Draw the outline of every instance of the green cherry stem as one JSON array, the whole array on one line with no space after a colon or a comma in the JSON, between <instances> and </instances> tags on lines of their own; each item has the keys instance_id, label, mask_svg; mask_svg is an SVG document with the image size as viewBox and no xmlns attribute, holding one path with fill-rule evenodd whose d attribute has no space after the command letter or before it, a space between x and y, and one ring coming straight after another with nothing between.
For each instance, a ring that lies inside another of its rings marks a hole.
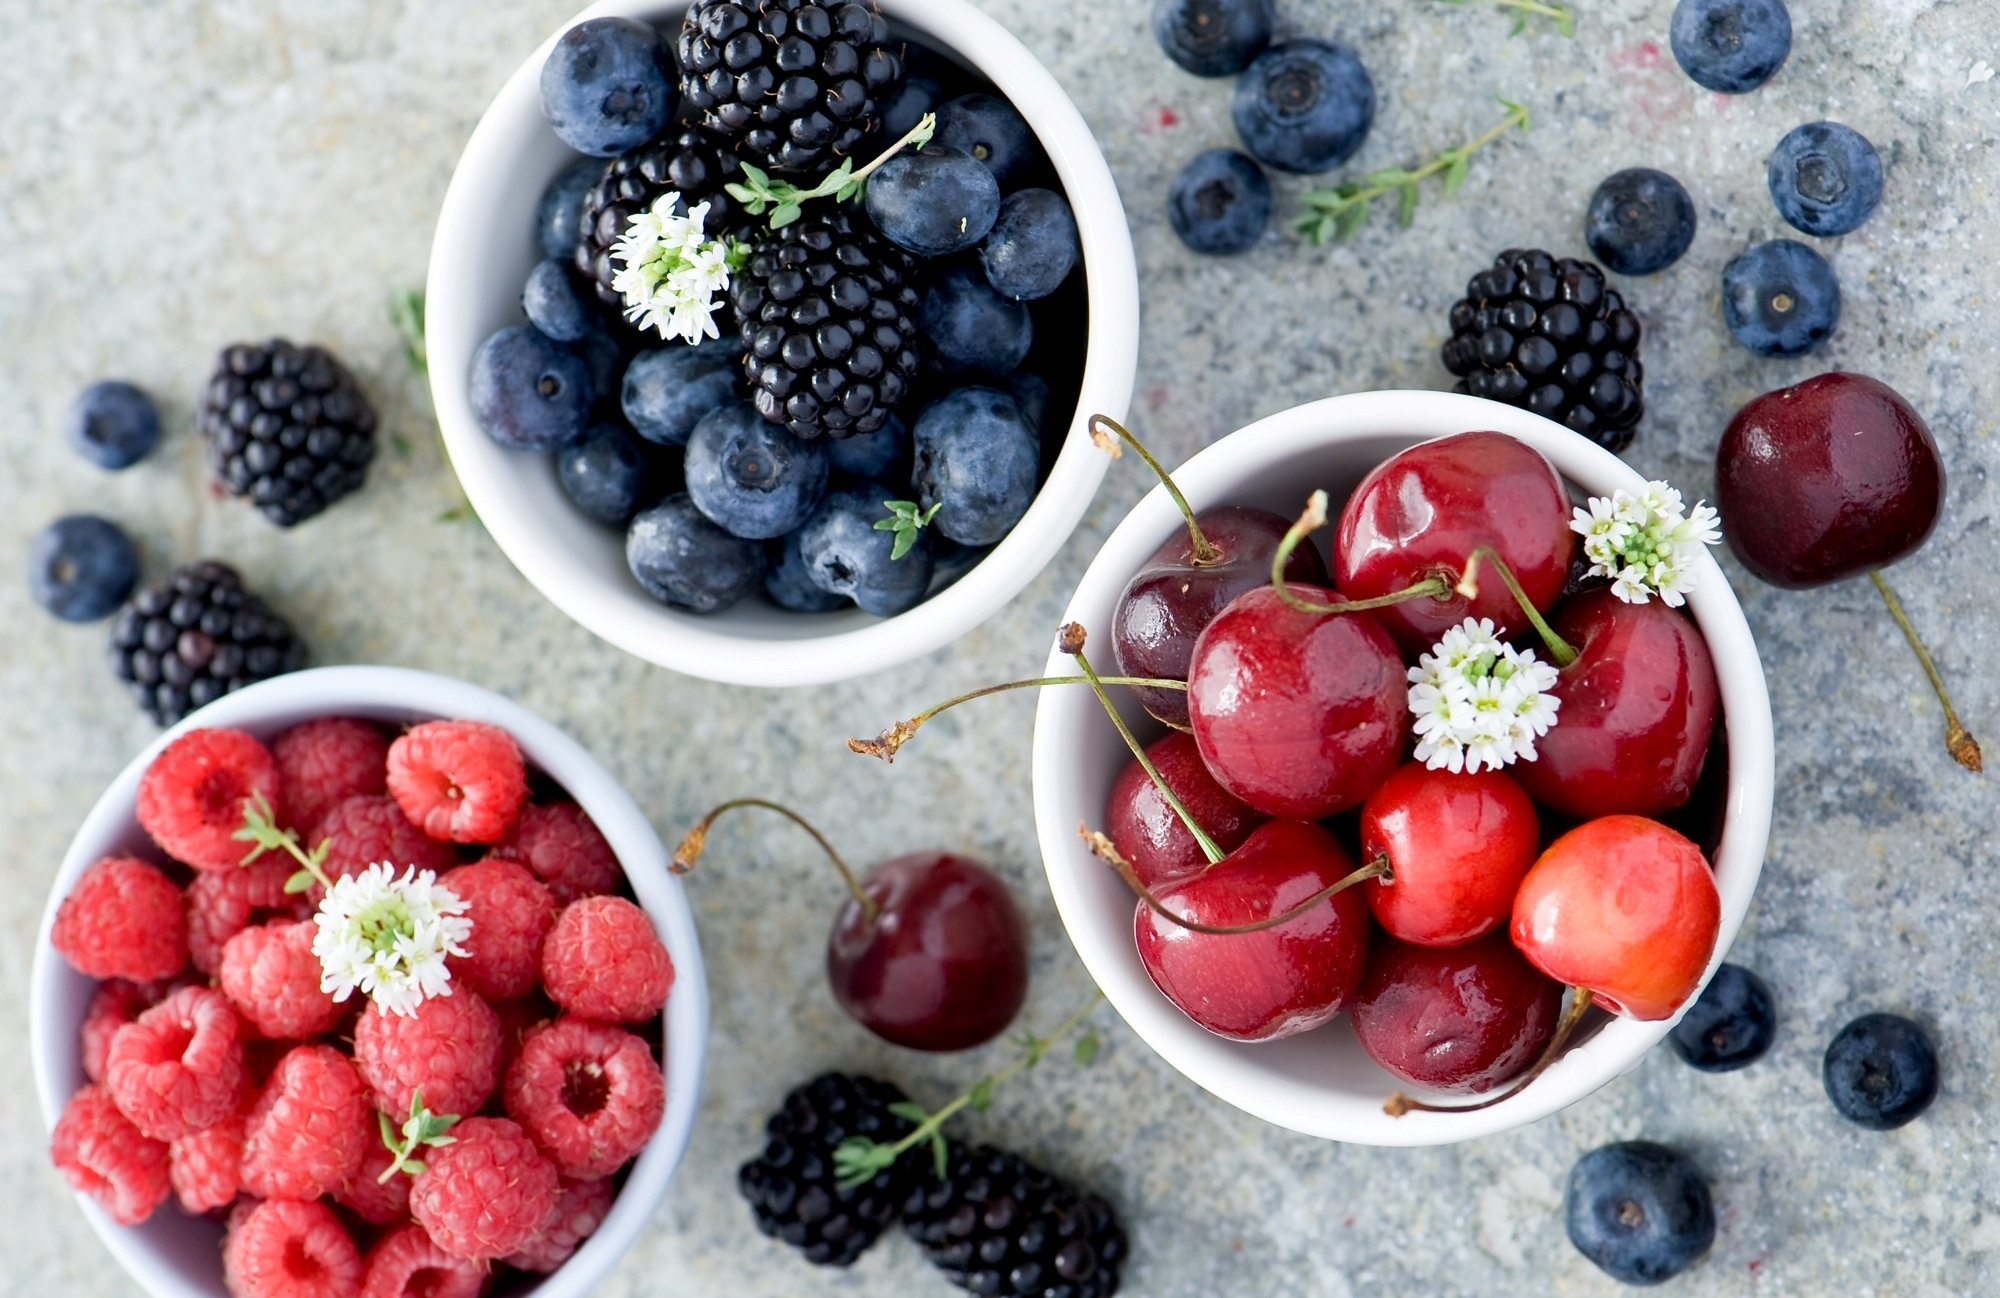
<instances>
[{"instance_id":1,"label":"green cherry stem","mask_svg":"<svg viewBox=\"0 0 2000 1298\"><path fill-rule=\"evenodd\" d=\"M1979 772L1984 769L1980 746L1960 720L1948 693L1940 671L1897 596L1879 570L1870 573L1871 579L1919 660L1942 706L1946 723L1946 746L1951 756L1970 771Z\"/></svg>"},{"instance_id":2,"label":"green cherry stem","mask_svg":"<svg viewBox=\"0 0 2000 1298\"><path fill-rule=\"evenodd\" d=\"M677 875L685 874L692 870L703 854L711 826L725 812L746 807L756 807L775 812L789 819L812 837L838 870L849 892L862 909L871 925L880 917L880 906L860 885L854 873L838 852L819 830L802 816L781 804L760 798L746 797L726 801L709 811L683 838L674 851L669 866L670 872Z\"/></svg>"},{"instance_id":3,"label":"green cherry stem","mask_svg":"<svg viewBox=\"0 0 2000 1298\"><path fill-rule=\"evenodd\" d=\"M1379 854L1368 863L1286 910L1261 920L1234 925L1218 926L1190 920L1172 911L1140 880L1135 869L1103 833L1080 823L1078 834L1094 854L1111 866L1148 908L1179 927L1203 934L1224 936L1252 933L1279 926L1305 913L1338 893L1371 879L1393 880L1393 870L1387 854Z\"/></svg>"},{"instance_id":4,"label":"green cherry stem","mask_svg":"<svg viewBox=\"0 0 2000 1298\"><path fill-rule=\"evenodd\" d=\"M873 756L892 763L897 752L927 722L937 715L958 705L990 695L1011 690L1088 683L1089 677L1077 675L1045 677L1020 680L984 687L947 700L911 718L896 722L873 739L850 738L846 742L848 749L856 754ZM1185 690L1187 682L1163 678L1117 676L1100 678L1102 684Z\"/></svg>"},{"instance_id":5,"label":"green cherry stem","mask_svg":"<svg viewBox=\"0 0 2000 1298\"><path fill-rule=\"evenodd\" d=\"M1577 650L1558 635L1530 600L1509 565L1490 547L1483 546L1473 552L1455 591L1469 600L1478 596L1477 572L1482 561L1491 563L1543 641L1559 668L1568 666L1578 657Z\"/></svg>"},{"instance_id":6,"label":"green cherry stem","mask_svg":"<svg viewBox=\"0 0 2000 1298\"><path fill-rule=\"evenodd\" d=\"M1400 590L1381 596L1332 604L1309 600L1293 593L1284 577L1284 569L1291 555L1309 534L1327 523L1327 496L1323 490L1315 490L1298 520L1290 527L1274 553L1271 569L1271 585L1280 600L1297 611L1317 615L1353 614L1391 606L1425 596L1442 599L1451 595L1451 586L1443 577L1434 575Z\"/></svg>"},{"instance_id":7,"label":"green cherry stem","mask_svg":"<svg viewBox=\"0 0 2000 1298\"><path fill-rule=\"evenodd\" d=\"M1202 532L1195 513L1173 479L1138 438L1117 421L1101 414L1093 414L1089 421L1090 435L1094 445L1115 460L1122 454L1118 441L1105 434L1100 427L1108 428L1133 449L1154 472L1184 517L1191 539L1193 566L1210 567L1221 562L1224 555Z\"/></svg>"},{"instance_id":8,"label":"green cherry stem","mask_svg":"<svg viewBox=\"0 0 2000 1298\"><path fill-rule=\"evenodd\" d=\"M1571 987L1571 999L1545 1048L1532 1067L1512 1085L1499 1094L1469 1105L1437 1105L1414 1099L1399 1091L1392 1095L1384 1104L1384 1112L1393 1117L1400 1117L1412 1110L1443 1113L1471 1112L1494 1106L1518 1094L1545 1072L1565 1053L1567 1044L1592 1002L1592 994L1587 988Z\"/></svg>"}]
</instances>

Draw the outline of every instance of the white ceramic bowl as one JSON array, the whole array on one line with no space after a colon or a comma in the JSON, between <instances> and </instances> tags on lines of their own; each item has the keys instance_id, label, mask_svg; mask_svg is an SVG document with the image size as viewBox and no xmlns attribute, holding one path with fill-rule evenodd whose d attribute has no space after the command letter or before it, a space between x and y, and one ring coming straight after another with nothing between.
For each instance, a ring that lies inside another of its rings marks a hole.
<instances>
[{"instance_id":1,"label":"white ceramic bowl","mask_svg":"<svg viewBox=\"0 0 2000 1298\"><path fill-rule=\"evenodd\" d=\"M960 58L993 82L1027 119L1059 175L1080 229L1090 308L1087 357L1077 409L1058 459L1025 517L978 565L952 585L903 615L879 620L855 610L815 615L789 613L754 597L718 615L699 616L666 607L646 595L627 571L622 534L590 521L562 495L549 454L505 451L482 433L468 403L467 380L474 351L496 329L521 322L520 287L536 258L532 221L545 184L576 157L553 134L541 114L537 79L554 34L509 79L475 129L452 179L438 222L427 285L427 333L433 402L454 469L479 518L510 560L557 607L595 634L634 655L687 674L734 684L777 686L825 683L875 672L939 648L987 620L1038 574L1079 522L1106 469L1106 459L1089 444L1085 422L1093 412L1124 418L1137 362L1138 289L1132 244L1113 179L1082 117L1047 70L1005 29L965 0L879 0L879 8L900 29ZM686 6L657 0L604 0L576 17L634 16L676 32Z\"/></svg>"},{"instance_id":2,"label":"white ceramic bowl","mask_svg":"<svg viewBox=\"0 0 2000 1298\"><path fill-rule=\"evenodd\" d=\"M160 736L131 762L102 795L73 839L52 888L34 953L30 1001L32 1059L43 1120L52 1129L69 1097L84 1084L77 1035L96 983L70 967L49 943L57 908L86 867L107 854L127 852L157 860L160 855L134 817L136 790L145 769L167 744L190 728L238 727L267 740L294 724L319 716L350 715L395 724L440 718L475 719L512 732L530 763L547 773L579 803L605 835L673 960L676 977L665 1014L666 1110L659 1130L635 1162L603 1226L560 1269L528 1290L544 1298L579 1298L607 1273L633 1242L663 1194L688 1144L698 1108L709 1021L708 990L693 917L680 882L669 873L665 848L632 798L575 740L517 703L468 683L415 670L346 665L304 671L261 682L200 709ZM153 1298L229 1298L222 1278L219 1226L183 1213L170 1197L145 1224L121 1226L86 1195L76 1195L86 1218L120 1264Z\"/></svg>"},{"instance_id":3,"label":"white ceramic bowl","mask_svg":"<svg viewBox=\"0 0 2000 1298\"><path fill-rule=\"evenodd\" d=\"M1134 898L1122 881L1089 854L1076 835L1079 822L1102 828L1109 789L1130 757L1093 695L1082 689L1048 689L1041 692L1033 746L1033 794L1040 846L1058 910L1084 963L1129 1025L1169 1063L1206 1090L1260 1118L1305 1134L1364 1144L1407 1146L1456 1142L1524 1125L1571 1104L1632 1067L1672 1026L1614 1018L1520 1093L1484 1110L1460 1114L1417 1112L1391 1119L1381 1109L1386 1096L1406 1087L1363 1053L1345 1016L1316 1031L1269 1044L1232 1043L1197 1026L1156 989L1138 957L1133 936ZM1572 487L1597 496L1642 487L1642 477L1615 456L1539 415L1467 396L1423 391L1389 391L1342 396L1303 405L1259 421L1211 445L1173 473L1195 510L1224 504L1255 505L1294 518L1315 486L1328 490L1332 517L1368 470L1397 451L1423 440L1480 428L1507 432L1543 452ZM1722 906L1721 929L1705 980L1721 962L1746 914L1765 854L1773 787L1773 738L1765 681L1748 626L1722 570L1705 556L1688 603L1714 657L1727 724L1729 763L1724 832L1713 863ZM1115 602L1132 575L1184 522L1161 487L1138 504L1106 542L1085 575L1064 617L1086 626L1097 664L1111 665L1110 624ZM1122 711L1136 725L1151 721L1127 694ZM1057 652L1049 658L1049 675L1073 671L1072 661Z\"/></svg>"}]
</instances>

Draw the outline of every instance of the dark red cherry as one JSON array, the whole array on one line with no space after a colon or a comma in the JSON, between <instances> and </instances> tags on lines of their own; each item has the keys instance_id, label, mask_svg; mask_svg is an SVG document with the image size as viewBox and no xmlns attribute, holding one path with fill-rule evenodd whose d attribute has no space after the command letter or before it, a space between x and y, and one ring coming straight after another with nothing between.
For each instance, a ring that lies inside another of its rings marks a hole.
<instances>
[{"instance_id":1,"label":"dark red cherry","mask_svg":"<svg viewBox=\"0 0 2000 1298\"><path fill-rule=\"evenodd\" d=\"M1540 852L1538 817L1527 792L1505 772L1454 773L1413 762L1403 765L1369 796L1361 815L1362 854L1367 860L1386 855L1393 873L1386 879L1372 879L1361 887L1378 924L1400 941L1442 947L1469 942L1503 925L1511 914L1515 891Z\"/></svg>"},{"instance_id":2,"label":"dark red cherry","mask_svg":"<svg viewBox=\"0 0 2000 1298\"><path fill-rule=\"evenodd\" d=\"M1291 523L1268 510L1224 505L1195 515L1201 531L1220 556L1214 564L1196 565L1192 535L1181 531L1161 547L1127 584L1114 609L1112 629L1114 656L1122 674L1185 681L1197 636L1221 610L1244 591L1269 583L1272 558ZM1151 714L1177 728L1188 725L1187 700L1181 691L1137 687L1133 690ZM1299 545L1289 557L1284 571L1289 581L1324 586L1328 572L1316 547L1308 541Z\"/></svg>"},{"instance_id":3,"label":"dark red cherry","mask_svg":"<svg viewBox=\"0 0 2000 1298\"><path fill-rule=\"evenodd\" d=\"M958 1050L981 1044L1000 1034L1014 1018L1026 997L1028 970L1025 930L1005 884L977 862L948 852L927 850L886 861L867 873L859 885L881 910L872 922L859 902L851 897L839 912L828 942L827 973L836 1000L862 1025L894 1044L930 1051Z\"/></svg>"},{"instance_id":4,"label":"dark red cherry","mask_svg":"<svg viewBox=\"0 0 2000 1298\"><path fill-rule=\"evenodd\" d=\"M1563 987L1538 971L1515 948L1503 930L1451 948L1419 946L1381 935L1374 940L1365 976L1349 1010L1358 1043L1380 1066L1409 1085L1458 1094L1481 1094L1519 1074L1537 1059L1558 1021Z\"/></svg>"},{"instance_id":5,"label":"dark red cherry","mask_svg":"<svg viewBox=\"0 0 2000 1298\"><path fill-rule=\"evenodd\" d=\"M1621 813L1654 816L1686 804L1700 779L1719 708L1718 684L1706 642L1689 617L1656 601L1629 605L1602 587L1573 596L1557 606L1551 625L1579 654L1560 674L1553 692L1562 701L1555 725L1536 742L1538 760L1517 762L1509 769L1537 802L1568 816L1584 818Z\"/></svg>"},{"instance_id":6,"label":"dark red cherry","mask_svg":"<svg viewBox=\"0 0 2000 1298\"><path fill-rule=\"evenodd\" d=\"M1334 547L1336 588L1351 601L1396 593L1437 574L1455 585L1475 550L1489 546L1507 563L1538 610L1550 608L1564 587L1576 538L1569 528L1570 506L1558 475L1545 457L1518 439L1496 432L1466 432L1418 444L1379 464L1358 486L1343 508ZM1497 573L1482 565L1475 598L1419 596L1375 614L1408 654L1427 651L1446 629L1470 617L1492 619L1504 639L1526 628L1523 612Z\"/></svg>"},{"instance_id":7,"label":"dark red cherry","mask_svg":"<svg viewBox=\"0 0 2000 1298\"><path fill-rule=\"evenodd\" d=\"M1348 888L1285 923L1256 932L1221 935L1191 931L1155 914L1143 901L1137 903L1134 924L1138 952L1155 985L1197 1024L1219 1035L1241 1041L1272 1040L1312 1029L1332 1019L1355 992L1366 964L1371 924L1357 888ZM1252 923L1278 915L1353 872L1353 860L1332 834L1318 825L1274 819L1257 828L1239 849L1203 873L1170 885L1158 894L1160 902L1182 918L1214 926Z\"/></svg>"},{"instance_id":8,"label":"dark red cherry","mask_svg":"<svg viewBox=\"0 0 2000 1298\"><path fill-rule=\"evenodd\" d=\"M1148 887L1153 888L1202 870L1209 864L1203 850L1137 759L1130 762L1113 785L1106 809L1106 834ZM1225 853L1240 846L1256 826L1269 819L1226 792L1207 769L1191 736L1176 731L1146 747L1148 758L1197 823Z\"/></svg>"}]
</instances>

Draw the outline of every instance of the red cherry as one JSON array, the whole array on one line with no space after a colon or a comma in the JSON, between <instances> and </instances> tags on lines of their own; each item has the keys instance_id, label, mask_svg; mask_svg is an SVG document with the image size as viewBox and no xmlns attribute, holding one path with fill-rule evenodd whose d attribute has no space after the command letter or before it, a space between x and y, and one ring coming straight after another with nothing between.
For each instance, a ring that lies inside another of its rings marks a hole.
<instances>
[{"instance_id":1,"label":"red cherry","mask_svg":"<svg viewBox=\"0 0 2000 1298\"><path fill-rule=\"evenodd\" d=\"M1209 864L1205 853L1137 759L1130 762L1113 785L1106 809L1106 834L1148 887L1154 888L1183 876L1201 871ZM1148 758L1194 819L1225 853L1239 847L1257 825L1269 819L1226 792L1202 762L1193 737L1175 731L1145 748Z\"/></svg>"},{"instance_id":2,"label":"red cherry","mask_svg":"<svg viewBox=\"0 0 2000 1298\"><path fill-rule=\"evenodd\" d=\"M1475 550L1490 546L1510 568L1535 606L1546 611L1563 590L1576 537L1569 529L1570 505L1556 471L1540 453L1512 436L1481 430L1420 443L1379 464L1358 486L1342 511L1334 548L1336 588L1351 601L1386 596L1438 574L1456 584ZM1447 629L1470 617L1492 619L1504 640L1526 627L1522 612L1504 582L1482 573L1478 596L1468 599L1454 592L1443 598L1420 596L1376 612L1406 653L1427 651Z\"/></svg>"},{"instance_id":3,"label":"red cherry","mask_svg":"<svg viewBox=\"0 0 2000 1298\"><path fill-rule=\"evenodd\" d=\"M1403 942L1443 948L1469 942L1502 925L1509 917L1519 883L1534 863L1539 847L1538 818L1533 804L1516 780L1498 770L1456 774L1410 762L1400 768L1366 800L1361 817L1363 857L1387 856L1393 873L1388 880L1374 878L1363 885L1364 896L1379 925Z\"/></svg>"},{"instance_id":4,"label":"red cherry","mask_svg":"<svg viewBox=\"0 0 2000 1298\"><path fill-rule=\"evenodd\" d=\"M1336 615L1306 613L1290 608L1268 584L1240 595L1209 624L1197 642L1190 667L1188 701L1193 732L1202 757L1219 784L1258 811L1299 820L1317 819L1360 804L1404 758L1409 734L1406 672L1393 642L1372 614ZM1339 599L1333 592L1292 584L1291 592L1312 602Z\"/></svg>"},{"instance_id":5,"label":"red cherry","mask_svg":"<svg viewBox=\"0 0 2000 1298\"><path fill-rule=\"evenodd\" d=\"M1155 914L1143 901L1137 904L1134 926L1139 955L1156 986L1196 1023L1216 1034L1239 1041L1272 1040L1310 1030L1333 1018L1356 990L1367 962L1370 922L1357 890L1350 887L1289 921L1257 932L1222 935L1193 932ZM1171 885L1158 895L1162 903L1182 918L1213 925L1253 923L1279 914L1353 872L1353 861L1330 832L1314 824L1277 820L1260 825L1237 850L1205 872Z\"/></svg>"},{"instance_id":6,"label":"red cherry","mask_svg":"<svg viewBox=\"0 0 2000 1298\"><path fill-rule=\"evenodd\" d=\"M1504 932L1494 932L1474 942L1450 948L1426 947L1382 937L1374 941L1364 978L1351 1006L1351 1019L1359 1044L1380 1066L1409 1085L1462 1094L1485 1093L1533 1064L1552 1034L1560 1013L1563 987L1540 973L1516 950Z\"/></svg>"},{"instance_id":7,"label":"red cherry","mask_svg":"<svg viewBox=\"0 0 2000 1298\"><path fill-rule=\"evenodd\" d=\"M1599 1004L1644 1022L1670 1018L1694 991L1712 953L1720 924L1720 900L1708 865L1696 844L1660 823L1630 814L1595 818L1563 835L1544 852L1522 883L1515 900L1510 930L1513 942L1538 969L1561 982L1590 989Z\"/></svg>"},{"instance_id":8,"label":"red cherry","mask_svg":"<svg viewBox=\"0 0 2000 1298\"><path fill-rule=\"evenodd\" d=\"M1562 701L1555 726L1537 741L1537 760L1511 767L1526 790L1541 804L1574 818L1612 814L1657 815L1686 804L1700 778L1720 705L1718 683L1706 642L1689 617L1656 601L1630 605L1602 588L1568 598L1554 610L1553 629L1577 651L1577 658L1561 670L1553 693Z\"/></svg>"}]
</instances>

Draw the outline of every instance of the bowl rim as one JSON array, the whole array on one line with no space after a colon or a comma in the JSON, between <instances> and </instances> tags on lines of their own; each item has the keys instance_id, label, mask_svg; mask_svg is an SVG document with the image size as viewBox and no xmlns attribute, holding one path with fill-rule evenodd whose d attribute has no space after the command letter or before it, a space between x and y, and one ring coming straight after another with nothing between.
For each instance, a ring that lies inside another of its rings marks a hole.
<instances>
[{"instance_id":1,"label":"bowl rim","mask_svg":"<svg viewBox=\"0 0 2000 1298\"><path fill-rule=\"evenodd\" d=\"M425 292L431 398L452 467L481 522L515 568L564 614L620 649L662 666L722 683L759 686L824 684L878 671L942 647L990 618L1043 570L1081 520L1108 465L1086 433L1092 412L1125 418L1135 380L1138 351L1139 293L1134 251L1119 192L1088 125L1052 75L1009 31L965 0L877 0L885 15L936 40L989 78L1022 112L1061 178L1079 227L1090 310L1087 352L1077 407L1057 459L1027 513L998 545L960 579L902 615L878 620L852 609L818 616L834 628L826 633L771 638L732 632L727 623L669 608L643 594L622 564L611 579L571 548L554 543L525 501L519 464L481 432L470 408L466 379L473 353L494 326L476 307L485 250L498 239L482 217L536 131L549 134L539 109L538 70L563 30L599 15L656 18L685 9L671 0L602 0L562 24L510 76L475 127L450 181L438 219ZM525 222L515 238L526 247L533 235Z\"/></svg>"},{"instance_id":2,"label":"bowl rim","mask_svg":"<svg viewBox=\"0 0 2000 1298\"><path fill-rule=\"evenodd\" d=\"M1519 1094L1481 1111L1456 1114L1414 1112L1395 1120L1382 1113L1379 1102L1400 1085L1385 1072L1381 1090L1363 1100L1315 1091L1248 1053L1278 1045L1228 1042L1197 1026L1159 992L1143 969L1132 941L1129 898L1107 915L1086 882L1105 873L1076 838L1077 815L1101 824L1103 808L1080 808L1078 740L1088 726L1110 732L1094 697L1083 691L1042 690L1033 739L1032 778L1038 837L1056 906L1080 958L1130 1027L1172 1067L1219 1098L1278 1126L1327 1139L1386 1146L1449 1144L1526 1125L1570 1105L1636 1065L1680 1017L1647 1024L1616 1017ZM1532 412L1464 395L1431 391L1378 391L1325 398L1262 418L1213 443L1172 472L1195 510L1227 503L1246 481L1299 458L1359 440L1416 442L1470 430L1492 429L1516 436L1547 456L1564 479L1596 494L1641 489L1646 479L1610 452ZM1766 682L1749 626L1726 576L1711 555L1702 555L1687 603L1711 649L1728 725L1729 770L1723 835L1712 863L1722 901L1722 922L1702 986L1722 962L1747 914L1767 845L1774 783L1774 743ZM1155 486L1128 514L1093 558L1064 615L1108 644L1110 610L1132 573L1184 522L1162 486ZM1045 672L1054 676L1074 669L1066 655L1052 651ZM1323 1031L1348 1032L1346 1014ZM1300 482L1300 502L1313 483Z\"/></svg>"},{"instance_id":3,"label":"bowl rim","mask_svg":"<svg viewBox=\"0 0 2000 1298\"><path fill-rule=\"evenodd\" d=\"M693 913L681 883L668 869L666 849L632 796L577 740L520 703L463 680L402 667L334 666L302 670L257 683L195 711L144 747L99 796L70 842L45 904L32 961L29 1016L32 1063L42 1118L50 1131L83 1078L77 1060L76 1023L56 1011L66 985L83 978L57 954L49 940L57 910L84 869L105 854L144 837L134 811L139 780L155 756L190 729L234 725L268 736L285 727L317 716L442 717L487 721L511 732L527 757L577 801L603 832L670 955L676 974L665 1016L667 1104L660 1128L638 1157L599 1229L559 1268L528 1290L543 1298L579 1298L610 1270L642 1231L687 1149L699 1109L709 1026L709 992ZM160 1214L135 1228L119 1224L85 1193L75 1195L94 1231L128 1274L154 1298L226 1298L226 1291L189 1274L144 1228L162 1220ZM170 1198L161 1208L172 1231L202 1224L182 1213Z\"/></svg>"}]
</instances>

